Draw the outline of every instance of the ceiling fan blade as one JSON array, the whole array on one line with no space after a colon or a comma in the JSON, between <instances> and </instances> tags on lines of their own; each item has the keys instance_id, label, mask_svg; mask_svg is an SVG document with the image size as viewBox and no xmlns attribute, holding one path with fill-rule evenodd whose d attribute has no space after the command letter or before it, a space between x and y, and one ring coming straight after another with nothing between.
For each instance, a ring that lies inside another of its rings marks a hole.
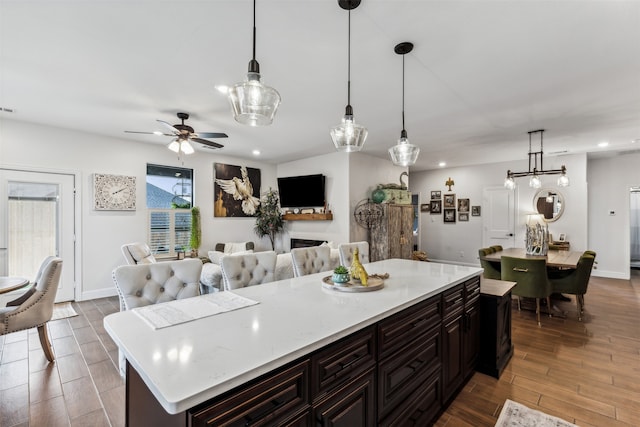
<instances>
[{"instance_id":1,"label":"ceiling fan blade","mask_svg":"<svg viewBox=\"0 0 640 427\"><path fill-rule=\"evenodd\" d=\"M207 138L226 138L229 136L225 133L205 132L198 132L198 136L200 137Z\"/></svg>"},{"instance_id":2,"label":"ceiling fan blade","mask_svg":"<svg viewBox=\"0 0 640 427\"><path fill-rule=\"evenodd\" d=\"M123 131L126 133L144 134L148 134L166 136L176 136L173 134L169 134L157 132L150 132L132 131Z\"/></svg>"},{"instance_id":3,"label":"ceiling fan blade","mask_svg":"<svg viewBox=\"0 0 640 427\"><path fill-rule=\"evenodd\" d=\"M225 147L221 144L211 141L206 140L201 138L193 137L192 136L191 140L202 144L210 147L217 148L222 148Z\"/></svg>"},{"instance_id":4,"label":"ceiling fan blade","mask_svg":"<svg viewBox=\"0 0 640 427\"><path fill-rule=\"evenodd\" d=\"M170 124L169 123L162 120L157 120L157 122L158 122L164 126L176 135L181 133L180 132L180 131Z\"/></svg>"}]
</instances>

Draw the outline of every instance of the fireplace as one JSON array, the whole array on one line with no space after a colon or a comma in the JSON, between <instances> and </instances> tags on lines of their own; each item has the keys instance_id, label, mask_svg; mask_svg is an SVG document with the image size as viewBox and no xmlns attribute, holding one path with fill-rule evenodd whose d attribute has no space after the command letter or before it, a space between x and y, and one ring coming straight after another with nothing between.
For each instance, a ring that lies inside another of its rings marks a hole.
<instances>
[{"instance_id":1,"label":"fireplace","mask_svg":"<svg viewBox=\"0 0 640 427\"><path fill-rule=\"evenodd\" d=\"M320 240L300 239L295 239L293 237L290 241L290 249L306 247L318 246L325 242L324 240Z\"/></svg>"}]
</instances>

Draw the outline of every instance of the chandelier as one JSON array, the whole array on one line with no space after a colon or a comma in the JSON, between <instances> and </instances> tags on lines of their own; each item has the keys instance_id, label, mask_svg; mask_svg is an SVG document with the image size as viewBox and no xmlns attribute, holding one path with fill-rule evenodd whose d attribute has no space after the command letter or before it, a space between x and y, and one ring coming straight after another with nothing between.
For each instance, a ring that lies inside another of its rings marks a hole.
<instances>
[{"instance_id":1,"label":"chandelier","mask_svg":"<svg viewBox=\"0 0 640 427\"><path fill-rule=\"evenodd\" d=\"M510 170L507 171L507 176L504 182L504 187L511 190L515 189L516 185L514 178L530 176L529 186L533 188L540 188L541 184L540 175L552 175L561 174L557 181L557 185L561 187L569 186L569 179L566 174L566 169L565 165L558 169L545 170L543 164L543 138L544 129L529 131L529 153L528 151L529 167L527 172L513 172ZM539 151L532 151L532 134L540 133L540 140Z\"/></svg>"}]
</instances>

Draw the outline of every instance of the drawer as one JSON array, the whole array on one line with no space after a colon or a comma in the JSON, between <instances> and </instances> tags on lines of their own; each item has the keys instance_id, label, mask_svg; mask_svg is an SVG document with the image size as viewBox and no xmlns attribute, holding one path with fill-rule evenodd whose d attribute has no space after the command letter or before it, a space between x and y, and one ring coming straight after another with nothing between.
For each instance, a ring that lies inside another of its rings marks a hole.
<instances>
[{"instance_id":1,"label":"drawer","mask_svg":"<svg viewBox=\"0 0 640 427\"><path fill-rule=\"evenodd\" d=\"M473 302L480 297L480 281L479 276L475 278L471 279L465 283L466 293L466 302Z\"/></svg>"},{"instance_id":2,"label":"drawer","mask_svg":"<svg viewBox=\"0 0 640 427\"><path fill-rule=\"evenodd\" d=\"M328 392L346 383L374 365L376 360L375 353L375 325L362 330L326 347L311 357L312 400L316 400Z\"/></svg>"},{"instance_id":3,"label":"drawer","mask_svg":"<svg viewBox=\"0 0 640 427\"><path fill-rule=\"evenodd\" d=\"M380 351L378 360L382 360L399 348L403 348L411 344L418 335L423 334L432 327L441 324L441 311L440 296L437 296L416 305L397 314L386 320L380 322L378 328L378 344Z\"/></svg>"},{"instance_id":4,"label":"drawer","mask_svg":"<svg viewBox=\"0 0 640 427\"><path fill-rule=\"evenodd\" d=\"M443 293L443 318L448 318L459 314L462 312L464 305L464 293L465 289L463 284L460 284L444 292Z\"/></svg>"},{"instance_id":5,"label":"drawer","mask_svg":"<svg viewBox=\"0 0 640 427\"><path fill-rule=\"evenodd\" d=\"M270 374L251 385L234 390L228 395L223 397L219 400L189 411L190 425L195 427L212 425L227 426L242 426L249 425L256 426L280 424L291 418L293 413L299 413L309 408L309 381L310 361L306 359L274 374Z\"/></svg>"},{"instance_id":6,"label":"drawer","mask_svg":"<svg viewBox=\"0 0 640 427\"><path fill-rule=\"evenodd\" d=\"M396 352L385 361L379 364L378 371L378 412L380 418L384 417L392 410L415 393L418 386L425 381L432 372L439 371L442 355L441 326L437 325L425 334L416 338L413 344Z\"/></svg>"},{"instance_id":7,"label":"drawer","mask_svg":"<svg viewBox=\"0 0 640 427\"><path fill-rule=\"evenodd\" d=\"M420 427L432 425L441 409L440 398L442 391L441 380L439 371L433 371L425 381L421 383L411 395L401 403L379 423L379 427L393 426Z\"/></svg>"}]
</instances>

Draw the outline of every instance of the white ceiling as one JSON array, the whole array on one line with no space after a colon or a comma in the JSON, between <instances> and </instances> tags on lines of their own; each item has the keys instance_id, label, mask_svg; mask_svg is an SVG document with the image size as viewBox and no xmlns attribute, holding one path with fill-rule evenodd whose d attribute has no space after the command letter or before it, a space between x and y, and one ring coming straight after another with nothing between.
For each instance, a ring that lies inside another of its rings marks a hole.
<instances>
[{"instance_id":1,"label":"white ceiling","mask_svg":"<svg viewBox=\"0 0 640 427\"><path fill-rule=\"evenodd\" d=\"M243 80L251 54L252 26L252 1L248 0L110 0L0 0L0 107L15 111L0 113L0 118L34 122L140 142L168 144L170 137L124 134L124 130L145 131L160 130L156 118L177 124L176 111L191 113L188 123L198 132L227 132L222 151L229 156L252 157L251 150L260 149L263 162L278 163L334 151L328 131L342 119L347 97L347 13L333 0L257 0L257 56L265 83L279 90L283 100L272 126L252 128L234 122L227 100L214 86ZM455 166L526 158L529 131L544 127L545 154L640 150L640 1L444 0L365 0L352 12L351 95L355 119L370 130L364 152L388 158L387 149L396 143L402 127L402 59L392 51L397 42L412 41L416 48L405 57L406 127L410 141L423 149L414 170L434 169L441 160ZM602 140L611 143L607 149L596 147Z\"/></svg>"}]
</instances>

